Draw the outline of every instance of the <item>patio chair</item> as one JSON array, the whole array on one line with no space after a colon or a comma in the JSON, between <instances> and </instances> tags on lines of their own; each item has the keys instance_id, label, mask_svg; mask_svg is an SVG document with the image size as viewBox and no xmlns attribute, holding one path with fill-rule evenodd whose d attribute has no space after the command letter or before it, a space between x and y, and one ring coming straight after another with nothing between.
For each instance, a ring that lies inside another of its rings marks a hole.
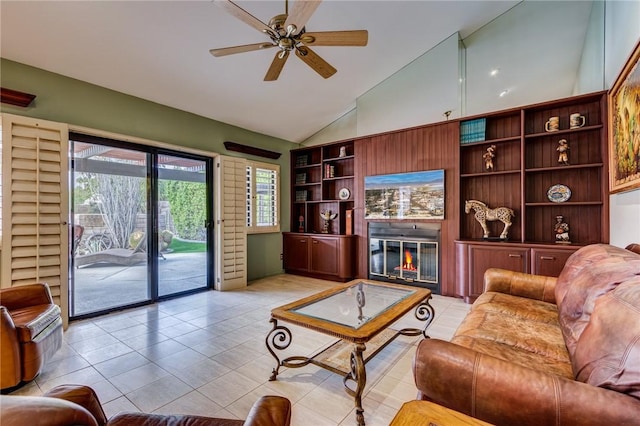
<instances>
[{"instance_id":1,"label":"patio chair","mask_svg":"<svg viewBox=\"0 0 640 426\"><path fill-rule=\"evenodd\" d=\"M76 268L87 265L98 263L106 263L126 266L130 266L147 260L146 245L146 238L143 237L139 239L137 244L133 249L115 248L87 254L75 256L74 261Z\"/></svg>"},{"instance_id":2,"label":"patio chair","mask_svg":"<svg viewBox=\"0 0 640 426\"><path fill-rule=\"evenodd\" d=\"M84 231L84 227L80 225L73 225L73 233L72 250L72 254L76 253L82 239L82 238Z\"/></svg>"}]
</instances>

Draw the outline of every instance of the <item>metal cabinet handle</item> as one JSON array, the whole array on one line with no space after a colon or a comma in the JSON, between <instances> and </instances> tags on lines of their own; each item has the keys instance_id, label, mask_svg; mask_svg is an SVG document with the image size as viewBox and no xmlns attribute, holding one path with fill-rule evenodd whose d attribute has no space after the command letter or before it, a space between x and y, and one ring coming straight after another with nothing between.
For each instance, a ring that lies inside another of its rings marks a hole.
<instances>
[{"instance_id":1,"label":"metal cabinet handle","mask_svg":"<svg viewBox=\"0 0 640 426\"><path fill-rule=\"evenodd\" d=\"M306 243L306 239L302 239L298 242L302 243Z\"/></svg>"},{"instance_id":2,"label":"metal cabinet handle","mask_svg":"<svg viewBox=\"0 0 640 426\"><path fill-rule=\"evenodd\" d=\"M551 256L541 256L540 259L543 260L555 260L555 257Z\"/></svg>"},{"instance_id":3,"label":"metal cabinet handle","mask_svg":"<svg viewBox=\"0 0 640 426\"><path fill-rule=\"evenodd\" d=\"M516 254L509 254L509 257L514 258L522 258L522 255Z\"/></svg>"},{"instance_id":4,"label":"metal cabinet handle","mask_svg":"<svg viewBox=\"0 0 640 426\"><path fill-rule=\"evenodd\" d=\"M320 241L314 240L312 240L313 244L318 244L319 242Z\"/></svg>"}]
</instances>

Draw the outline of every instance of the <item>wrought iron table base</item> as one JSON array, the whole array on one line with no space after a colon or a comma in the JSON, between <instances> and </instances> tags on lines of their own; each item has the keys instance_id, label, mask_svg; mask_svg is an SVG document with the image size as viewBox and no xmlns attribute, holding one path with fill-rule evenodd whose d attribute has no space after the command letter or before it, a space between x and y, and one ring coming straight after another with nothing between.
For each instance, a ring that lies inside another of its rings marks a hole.
<instances>
[{"instance_id":1,"label":"wrought iron table base","mask_svg":"<svg viewBox=\"0 0 640 426\"><path fill-rule=\"evenodd\" d=\"M367 346L363 343L355 343L350 356L350 370L346 372L318 360L321 354L335 345L329 347L311 357L299 356L293 356L280 360L275 351L287 349L292 341L292 332L286 327L278 324L278 320L272 317L270 321L274 326L265 339L267 349L276 360L276 364L268 381L275 381L279 373L280 367L295 368L303 367L309 364L313 364L343 376L343 384L347 393L354 398L356 410L356 418L358 426L365 426L364 411L362 407L362 394L366 384L366 371L365 364L399 335L414 336L422 334L425 339L429 337L426 332L434 317L434 310L427 299L419 304L414 311L415 317L421 321L425 321L425 325L422 329L414 328L406 328L399 330L390 338L375 350L365 360L363 356ZM349 382L355 382L355 390L349 386Z\"/></svg>"}]
</instances>

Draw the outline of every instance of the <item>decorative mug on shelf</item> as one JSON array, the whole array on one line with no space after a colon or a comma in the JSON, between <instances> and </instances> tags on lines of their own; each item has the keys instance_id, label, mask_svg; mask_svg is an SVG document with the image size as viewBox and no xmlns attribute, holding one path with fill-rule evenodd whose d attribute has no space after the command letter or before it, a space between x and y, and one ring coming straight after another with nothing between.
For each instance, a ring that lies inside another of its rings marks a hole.
<instances>
[{"instance_id":1,"label":"decorative mug on shelf","mask_svg":"<svg viewBox=\"0 0 640 426\"><path fill-rule=\"evenodd\" d=\"M558 116L554 116L549 118L549 119L545 124L545 131L548 132L554 132L559 130L559 118Z\"/></svg>"},{"instance_id":2,"label":"decorative mug on shelf","mask_svg":"<svg viewBox=\"0 0 640 426\"><path fill-rule=\"evenodd\" d=\"M581 127L585 125L586 121L585 117L579 113L574 113L570 115L570 128L572 129L576 129Z\"/></svg>"}]
</instances>

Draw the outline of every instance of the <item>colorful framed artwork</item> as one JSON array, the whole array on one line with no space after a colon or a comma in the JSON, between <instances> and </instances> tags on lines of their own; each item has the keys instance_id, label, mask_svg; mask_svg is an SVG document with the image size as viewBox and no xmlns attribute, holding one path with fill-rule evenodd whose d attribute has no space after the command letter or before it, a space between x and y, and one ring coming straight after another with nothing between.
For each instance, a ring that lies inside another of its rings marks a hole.
<instances>
[{"instance_id":1,"label":"colorful framed artwork","mask_svg":"<svg viewBox=\"0 0 640 426\"><path fill-rule=\"evenodd\" d=\"M639 40L609 93L609 136L608 140L610 165L609 170L610 192L615 193L640 188L640 48L640 42Z\"/></svg>"}]
</instances>

